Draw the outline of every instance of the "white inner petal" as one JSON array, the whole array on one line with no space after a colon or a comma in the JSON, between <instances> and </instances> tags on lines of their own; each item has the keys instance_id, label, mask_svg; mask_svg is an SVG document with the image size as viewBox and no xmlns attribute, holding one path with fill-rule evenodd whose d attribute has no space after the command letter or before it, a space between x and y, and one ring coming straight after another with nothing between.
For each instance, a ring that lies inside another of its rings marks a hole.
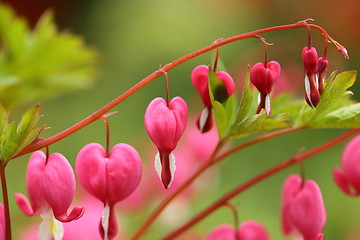
<instances>
[{"instance_id":1,"label":"white inner petal","mask_svg":"<svg viewBox=\"0 0 360 240\"><path fill-rule=\"evenodd\" d=\"M270 98L269 93L267 96L266 94L265 103L265 108L267 115L270 115L271 108L270 103Z\"/></svg>"},{"instance_id":2,"label":"white inner petal","mask_svg":"<svg viewBox=\"0 0 360 240\"><path fill-rule=\"evenodd\" d=\"M162 167L160 157L160 153L158 152L155 157L155 161L154 163L155 169L161 181L161 177Z\"/></svg>"},{"instance_id":3,"label":"white inner petal","mask_svg":"<svg viewBox=\"0 0 360 240\"><path fill-rule=\"evenodd\" d=\"M199 123L199 127L201 132L202 132L204 128L206 123L209 116L209 108L205 107L202 111L200 116Z\"/></svg>"},{"instance_id":4,"label":"white inner petal","mask_svg":"<svg viewBox=\"0 0 360 240\"><path fill-rule=\"evenodd\" d=\"M310 103L312 108L315 108L311 100L310 95L310 84L308 75L306 73L305 78L305 87L306 95L308 99L308 100Z\"/></svg>"},{"instance_id":5,"label":"white inner petal","mask_svg":"<svg viewBox=\"0 0 360 240\"><path fill-rule=\"evenodd\" d=\"M319 81L318 74L315 75L316 79L315 78L316 81L316 88L319 89Z\"/></svg>"},{"instance_id":6,"label":"white inner petal","mask_svg":"<svg viewBox=\"0 0 360 240\"><path fill-rule=\"evenodd\" d=\"M64 234L64 229L62 223L56 219L53 215L52 211L50 210L51 211L44 212L41 216L43 220L39 226L38 229L38 239L41 240L60 240L63 238Z\"/></svg>"},{"instance_id":7,"label":"white inner petal","mask_svg":"<svg viewBox=\"0 0 360 240\"><path fill-rule=\"evenodd\" d=\"M258 94L258 104L260 104L261 100L261 96L260 95L262 94Z\"/></svg>"},{"instance_id":8,"label":"white inner petal","mask_svg":"<svg viewBox=\"0 0 360 240\"><path fill-rule=\"evenodd\" d=\"M171 180L169 184L168 183L168 187L169 189L174 179L174 177L176 169L175 161L175 157L172 152L171 152L169 156L170 166Z\"/></svg>"},{"instance_id":9,"label":"white inner petal","mask_svg":"<svg viewBox=\"0 0 360 240\"><path fill-rule=\"evenodd\" d=\"M108 232L109 220L110 212L110 208L108 204L108 202L105 206L104 210L103 208L102 214L101 223L104 230L104 239L108 239Z\"/></svg>"}]
</instances>

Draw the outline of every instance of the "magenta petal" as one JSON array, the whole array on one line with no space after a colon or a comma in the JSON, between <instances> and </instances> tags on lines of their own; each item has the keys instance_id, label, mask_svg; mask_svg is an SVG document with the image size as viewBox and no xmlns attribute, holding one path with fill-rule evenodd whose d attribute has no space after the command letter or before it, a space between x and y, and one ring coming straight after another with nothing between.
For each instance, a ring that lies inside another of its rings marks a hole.
<instances>
[{"instance_id":1,"label":"magenta petal","mask_svg":"<svg viewBox=\"0 0 360 240\"><path fill-rule=\"evenodd\" d=\"M107 176L106 180L107 182L106 186L108 202L110 206L126 198L131 194L132 194L139 184L141 179L142 173L142 164L141 159L139 155L135 149L129 145L121 143L114 146L111 152L110 156L107 162Z\"/></svg>"},{"instance_id":2,"label":"magenta petal","mask_svg":"<svg viewBox=\"0 0 360 240\"><path fill-rule=\"evenodd\" d=\"M175 97L170 101L169 106L169 108L173 113L175 117L176 121L176 128L175 135L173 141L177 143L181 137L186 127L188 115L188 110L186 102L180 97Z\"/></svg>"},{"instance_id":3,"label":"magenta petal","mask_svg":"<svg viewBox=\"0 0 360 240\"><path fill-rule=\"evenodd\" d=\"M29 202L26 197L23 194L17 193L15 195L15 200L19 207L25 215L29 216L33 216L34 214L34 212Z\"/></svg>"},{"instance_id":4,"label":"magenta petal","mask_svg":"<svg viewBox=\"0 0 360 240\"><path fill-rule=\"evenodd\" d=\"M195 88L198 92L202 100L203 104L207 107L211 107L211 102L209 94L208 79L208 70L209 72L208 66L204 65L199 65L193 69L191 76L192 83Z\"/></svg>"},{"instance_id":5,"label":"magenta petal","mask_svg":"<svg viewBox=\"0 0 360 240\"><path fill-rule=\"evenodd\" d=\"M0 202L0 239L4 239L6 238L5 233L6 230L5 221L4 208L2 204Z\"/></svg>"},{"instance_id":6,"label":"magenta petal","mask_svg":"<svg viewBox=\"0 0 360 240\"><path fill-rule=\"evenodd\" d=\"M265 228L259 223L255 221L246 221L241 224L239 228L239 240L268 240L269 238L268 234Z\"/></svg>"},{"instance_id":7,"label":"magenta petal","mask_svg":"<svg viewBox=\"0 0 360 240\"><path fill-rule=\"evenodd\" d=\"M351 191L349 183L344 174L340 169L336 168L334 168L333 171L333 176L334 180L340 189L346 194L352 196L357 195L360 193L355 194Z\"/></svg>"},{"instance_id":8,"label":"magenta petal","mask_svg":"<svg viewBox=\"0 0 360 240\"><path fill-rule=\"evenodd\" d=\"M226 89L229 98L234 92L235 88L235 84L233 78L228 73L223 71L220 71L216 73L216 75L223 83Z\"/></svg>"},{"instance_id":9,"label":"magenta petal","mask_svg":"<svg viewBox=\"0 0 360 240\"><path fill-rule=\"evenodd\" d=\"M206 240L237 240L236 235L234 228L229 225L224 224L217 227L206 237Z\"/></svg>"},{"instance_id":10,"label":"magenta petal","mask_svg":"<svg viewBox=\"0 0 360 240\"><path fill-rule=\"evenodd\" d=\"M76 161L75 166L77 177L81 185L90 193L94 196L99 199L105 204L107 200L106 181L106 170L105 151L103 147L99 144L95 143L90 143L82 148L76 157Z\"/></svg>"},{"instance_id":11,"label":"magenta petal","mask_svg":"<svg viewBox=\"0 0 360 240\"><path fill-rule=\"evenodd\" d=\"M68 222L79 219L81 217L82 217L85 211L85 208L83 207L74 207L70 214L69 215L59 216L56 217L59 221L64 222Z\"/></svg>"}]
</instances>

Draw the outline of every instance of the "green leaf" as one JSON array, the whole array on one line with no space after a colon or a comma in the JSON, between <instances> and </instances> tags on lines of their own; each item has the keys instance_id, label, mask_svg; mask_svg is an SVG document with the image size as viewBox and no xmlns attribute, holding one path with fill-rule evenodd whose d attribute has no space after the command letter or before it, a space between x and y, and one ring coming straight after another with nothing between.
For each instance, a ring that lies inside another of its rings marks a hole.
<instances>
[{"instance_id":1,"label":"green leaf","mask_svg":"<svg viewBox=\"0 0 360 240\"><path fill-rule=\"evenodd\" d=\"M37 105L36 105L29 109L24 113L20 122L17 127L17 134L18 140L19 142L23 140L32 130L39 120L40 106L38 103Z\"/></svg>"},{"instance_id":2,"label":"green leaf","mask_svg":"<svg viewBox=\"0 0 360 240\"><path fill-rule=\"evenodd\" d=\"M311 109L308 107L304 107L300 112L298 117L298 121L299 125L315 127L329 127L333 126L331 122L330 123L328 119L331 112L335 112L339 109L349 107L354 103L348 100L350 93L346 90L353 85L356 79L356 71L349 71L340 73L335 76L335 72L330 76L326 84L319 103L316 109Z\"/></svg>"},{"instance_id":3,"label":"green leaf","mask_svg":"<svg viewBox=\"0 0 360 240\"><path fill-rule=\"evenodd\" d=\"M1 160L4 162L8 161L13 155L13 154L16 150L18 146L17 143L16 126L15 122L11 122L13 123L10 123L4 133L4 141L1 147Z\"/></svg>"},{"instance_id":4,"label":"green leaf","mask_svg":"<svg viewBox=\"0 0 360 240\"><path fill-rule=\"evenodd\" d=\"M238 125L240 123L245 119L252 105L253 98L253 94L250 88L250 69L248 68L245 81L243 90L240 102L237 113L236 119L234 124Z\"/></svg>"},{"instance_id":5,"label":"green leaf","mask_svg":"<svg viewBox=\"0 0 360 240\"><path fill-rule=\"evenodd\" d=\"M8 118L8 114L5 108L0 104L0 135L2 135L5 127L7 126Z\"/></svg>"},{"instance_id":6,"label":"green leaf","mask_svg":"<svg viewBox=\"0 0 360 240\"><path fill-rule=\"evenodd\" d=\"M222 104L220 102L216 101L214 103L213 101L212 110L214 115L217 128L219 136L219 139L222 139L224 136L227 126L228 121L226 111Z\"/></svg>"},{"instance_id":7,"label":"green leaf","mask_svg":"<svg viewBox=\"0 0 360 240\"><path fill-rule=\"evenodd\" d=\"M246 136L250 134L265 132L277 129L283 128L287 128L291 127L291 125L287 123L283 122L288 119L281 118L283 117L279 115L275 116L278 119L272 119L268 116L267 116L265 111L263 109L260 113L248 118L241 123L235 128L235 127L232 128L229 134L231 138L238 138Z\"/></svg>"},{"instance_id":8,"label":"green leaf","mask_svg":"<svg viewBox=\"0 0 360 240\"><path fill-rule=\"evenodd\" d=\"M53 14L49 11L45 12L36 25L34 29L30 28L24 19L15 15L11 8L0 3L0 102L6 107L12 107L27 104L47 98L54 97L66 92L82 89L89 87L93 81L97 72L96 68L98 56L95 51L85 46L83 39L81 37L64 32L59 32L54 22Z\"/></svg>"},{"instance_id":9,"label":"green leaf","mask_svg":"<svg viewBox=\"0 0 360 240\"><path fill-rule=\"evenodd\" d=\"M209 67L208 75L209 77L209 84L210 98L212 103L216 101L217 101L220 103L221 103L225 102L228 98L228 94L225 86L221 80L217 77L213 70Z\"/></svg>"}]
</instances>

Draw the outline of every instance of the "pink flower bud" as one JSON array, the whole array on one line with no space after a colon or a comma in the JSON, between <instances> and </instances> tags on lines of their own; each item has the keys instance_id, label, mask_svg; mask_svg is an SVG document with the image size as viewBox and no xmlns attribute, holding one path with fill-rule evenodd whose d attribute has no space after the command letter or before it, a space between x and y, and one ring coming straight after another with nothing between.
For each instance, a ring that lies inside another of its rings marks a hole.
<instances>
[{"instance_id":1,"label":"pink flower bud","mask_svg":"<svg viewBox=\"0 0 360 240\"><path fill-rule=\"evenodd\" d=\"M291 175L286 180L283 186L282 193L282 225L284 234L296 238L307 240L318 240L323 239L323 234L321 233L326 221L326 213L321 193L317 183L311 180L303 182L300 176L296 175Z\"/></svg>"},{"instance_id":2,"label":"pink flower bud","mask_svg":"<svg viewBox=\"0 0 360 240\"><path fill-rule=\"evenodd\" d=\"M302 59L304 64L305 78L305 99L309 106L313 108L316 108L320 100L319 85L318 74L317 76L318 68L318 57L316 49L312 47L310 48L305 46L302 52Z\"/></svg>"},{"instance_id":3,"label":"pink flower bud","mask_svg":"<svg viewBox=\"0 0 360 240\"><path fill-rule=\"evenodd\" d=\"M308 48L310 47L304 47L302 51L302 60L304 64L304 68L305 72L309 74L312 73L317 73L318 54L317 53L316 49L314 47Z\"/></svg>"},{"instance_id":4,"label":"pink flower bud","mask_svg":"<svg viewBox=\"0 0 360 240\"><path fill-rule=\"evenodd\" d=\"M112 149L109 157L107 157L104 148L100 145L96 143L91 143L81 149L77 156L75 166L78 179L81 185L91 194L103 202L105 207L102 214L102 218L100 225L101 235L106 239L113 239L117 233L117 226L114 211L114 205L118 202L123 200L131 194L137 187L140 181L142 173L142 165L140 157L136 150L128 144L117 144Z\"/></svg>"},{"instance_id":5,"label":"pink flower bud","mask_svg":"<svg viewBox=\"0 0 360 240\"><path fill-rule=\"evenodd\" d=\"M343 192L351 196L360 196L360 135L351 140L346 146L342 154L342 159L341 161L343 170L341 171L340 169L334 168L333 172L333 176L336 183L340 188Z\"/></svg>"},{"instance_id":6,"label":"pink flower bud","mask_svg":"<svg viewBox=\"0 0 360 240\"><path fill-rule=\"evenodd\" d=\"M250 71L250 79L252 84L257 88L260 93L260 100L258 108L256 113L260 113L261 109L265 109L268 115L270 114L271 110L270 103L270 99L269 95L275 82L279 76L281 71L281 68L279 63L275 61L270 61L266 66L260 62L254 65Z\"/></svg>"},{"instance_id":7,"label":"pink flower bud","mask_svg":"<svg viewBox=\"0 0 360 240\"><path fill-rule=\"evenodd\" d=\"M261 240L268 240L269 238L268 234L265 228L259 223L255 221L244 221L239 227L238 232L235 231L232 226L226 225L221 225L216 228L207 236L206 240Z\"/></svg>"},{"instance_id":8,"label":"pink flower bud","mask_svg":"<svg viewBox=\"0 0 360 240\"><path fill-rule=\"evenodd\" d=\"M43 151L37 151L32 154L28 164L26 176L27 188L31 204L28 201L25 196L19 193L15 194L15 200L22 211L28 216L37 215L42 215L43 221L39 228L39 238L46 236L62 237L63 233L62 224L59 222L67 222L75 220L81 217L84 212L84 208L80 207L75 207L70 214L66 213L71 204L75 193L75 177L71 166L65 157L58 153L51 154L47 160Z\"/></svg>"},{"instance_id":9,"label":"pink flower bud","mask_svg":"<svg viewBox=\"0 0 360 240\"><path fill-rule=\"evenodd\" d=\"M172 152L176 147L177 144L185 129L187 121L188 113L186 102L181 97L175 97L167 104L165 100L161 98L155 98L149 105L145 114L145 126L149 136L157 147L159 151L155 158L155 167L160 178L165 188L169 188L174 178L175 168L175 158Z\"/></svg>"},{"instance_id":10,"label":"pink flower bud","mask_svg":"<svg viewBox=\"0 0 360 240\"><path fill-rule=\"evenodd\" d=\"M323 87L326 77L326 71L329 64L328 60L324 57L320 57L318 60L318 80L319 84L318 89L320 94L322 94L323 90L324 87Z\"/></svg>"},{"instance_id":11,"label":"pink flower bud","mask_svg":"<svg viewBox=\"0 0 360 240\"><path fill-rule=\"evenodd\" d=\"M198 92L202 100L203 104L207 107L211 108L211 102L209 94L209 89L208 76L209 66L203 65L199 65L193 69L191 76L192 83L195 88ZM235 86L234 81L231 76L227 73L223 71L220 71L216 73L216 75L223 83L225 87L228 96L226 97L230 97L233 93L235 89Z\"/></svg>"}]
</instances>

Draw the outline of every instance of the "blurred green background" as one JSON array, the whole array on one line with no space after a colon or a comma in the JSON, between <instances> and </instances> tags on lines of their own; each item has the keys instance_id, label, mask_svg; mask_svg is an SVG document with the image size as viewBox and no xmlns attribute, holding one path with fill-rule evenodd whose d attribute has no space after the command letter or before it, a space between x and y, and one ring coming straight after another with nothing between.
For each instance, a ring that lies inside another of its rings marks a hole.
<instances>
[{"instance_id":1,"label":"blurred green background","mask_svg":"<svg viewBox=\"0 0 360 240\"><path fill-rule=\"evenodd\" d=\"M65 129L101 107L158 68L188 53L212 43L216 39L275 25L292 23L308 18L316 19L315 23L326 29L331 36L347 47L351 60L344 59L331 44L328 55L330 63L329 72L335 70L359 70L360 50L360 2L356 0L337 1L333 0L304 1L284 0L256 0L252 1L232 0L190 0L174 1L154 0L114 1L86 0L73 1L37 0L31 1L9 0L20 15L25 16L34 24L45 9L52 8L60 28L83 36L86 42L100 53L100 73L96 83L84 91L69 94L42 102L42 122L51 128L44 131L42 135L48 137ZM310 148L340 134L344 130L308 130L274 139L249 148L235 155L222 163L220 173L214 181L214 189L195 202L191 211L196 213L227 191L265 169L296 154L301 148ZM322 191L328 215L327 223L324 231L326 239L346 239L359 228L360 199L353 199L343 195L333 182L331 173L333 166L339 166L342 144L305 162L306 177L317 181ZM126 142L138 149L144 161L148 161L149 141L143 125L143 115L148 104L155 97L164 95L164 80L160 78L147 86L115 108L118 113L110 118L112 143ZM240 221L254 219L264 224L269 231L272 239L285 239L280 230L280 189L285 178L291 173L299 173L299 167L295 166L265 181L231 201L238 207ZM307 29L296 29L262 35L269 41L276 44L269 49L270 59L278 60L294 85L303 81L301 50L307 43ZM247 64L252 65L263 59L263 47L258 40L245 40L220 48L221 58L238 85L243 79ZM190 77L191 70L199 64L209 64L210 54L205 54L180 66L169 72L171 96L179 95L188 101L190 114L195 117L202 106L191 84ZM104 143L104 125L99 121L49 147L51 151L62 152L73 164L77 153L86 144L92 142ZM10 195L16 192L25 193L25 172L28 155L10 163L8 168ZM224 223L232 224L232 216L228 209L222 208L192 229L203 237L219 224ZM11 198L13 224L15 237L32 219L25 217L18 209ZM145 239L157 239L172 230L155 225ZM320 55L323 50L323 40L318 32L313 31L314 43ZM133 233L143 218L135 216L135 220L128 224L126 231ZM12 109L15 116L36 102L30 102L22 109ZM351 89L359 100L359 84ZM360 239L360 234L353 239Z\"/></svg>"}]
</instances>

